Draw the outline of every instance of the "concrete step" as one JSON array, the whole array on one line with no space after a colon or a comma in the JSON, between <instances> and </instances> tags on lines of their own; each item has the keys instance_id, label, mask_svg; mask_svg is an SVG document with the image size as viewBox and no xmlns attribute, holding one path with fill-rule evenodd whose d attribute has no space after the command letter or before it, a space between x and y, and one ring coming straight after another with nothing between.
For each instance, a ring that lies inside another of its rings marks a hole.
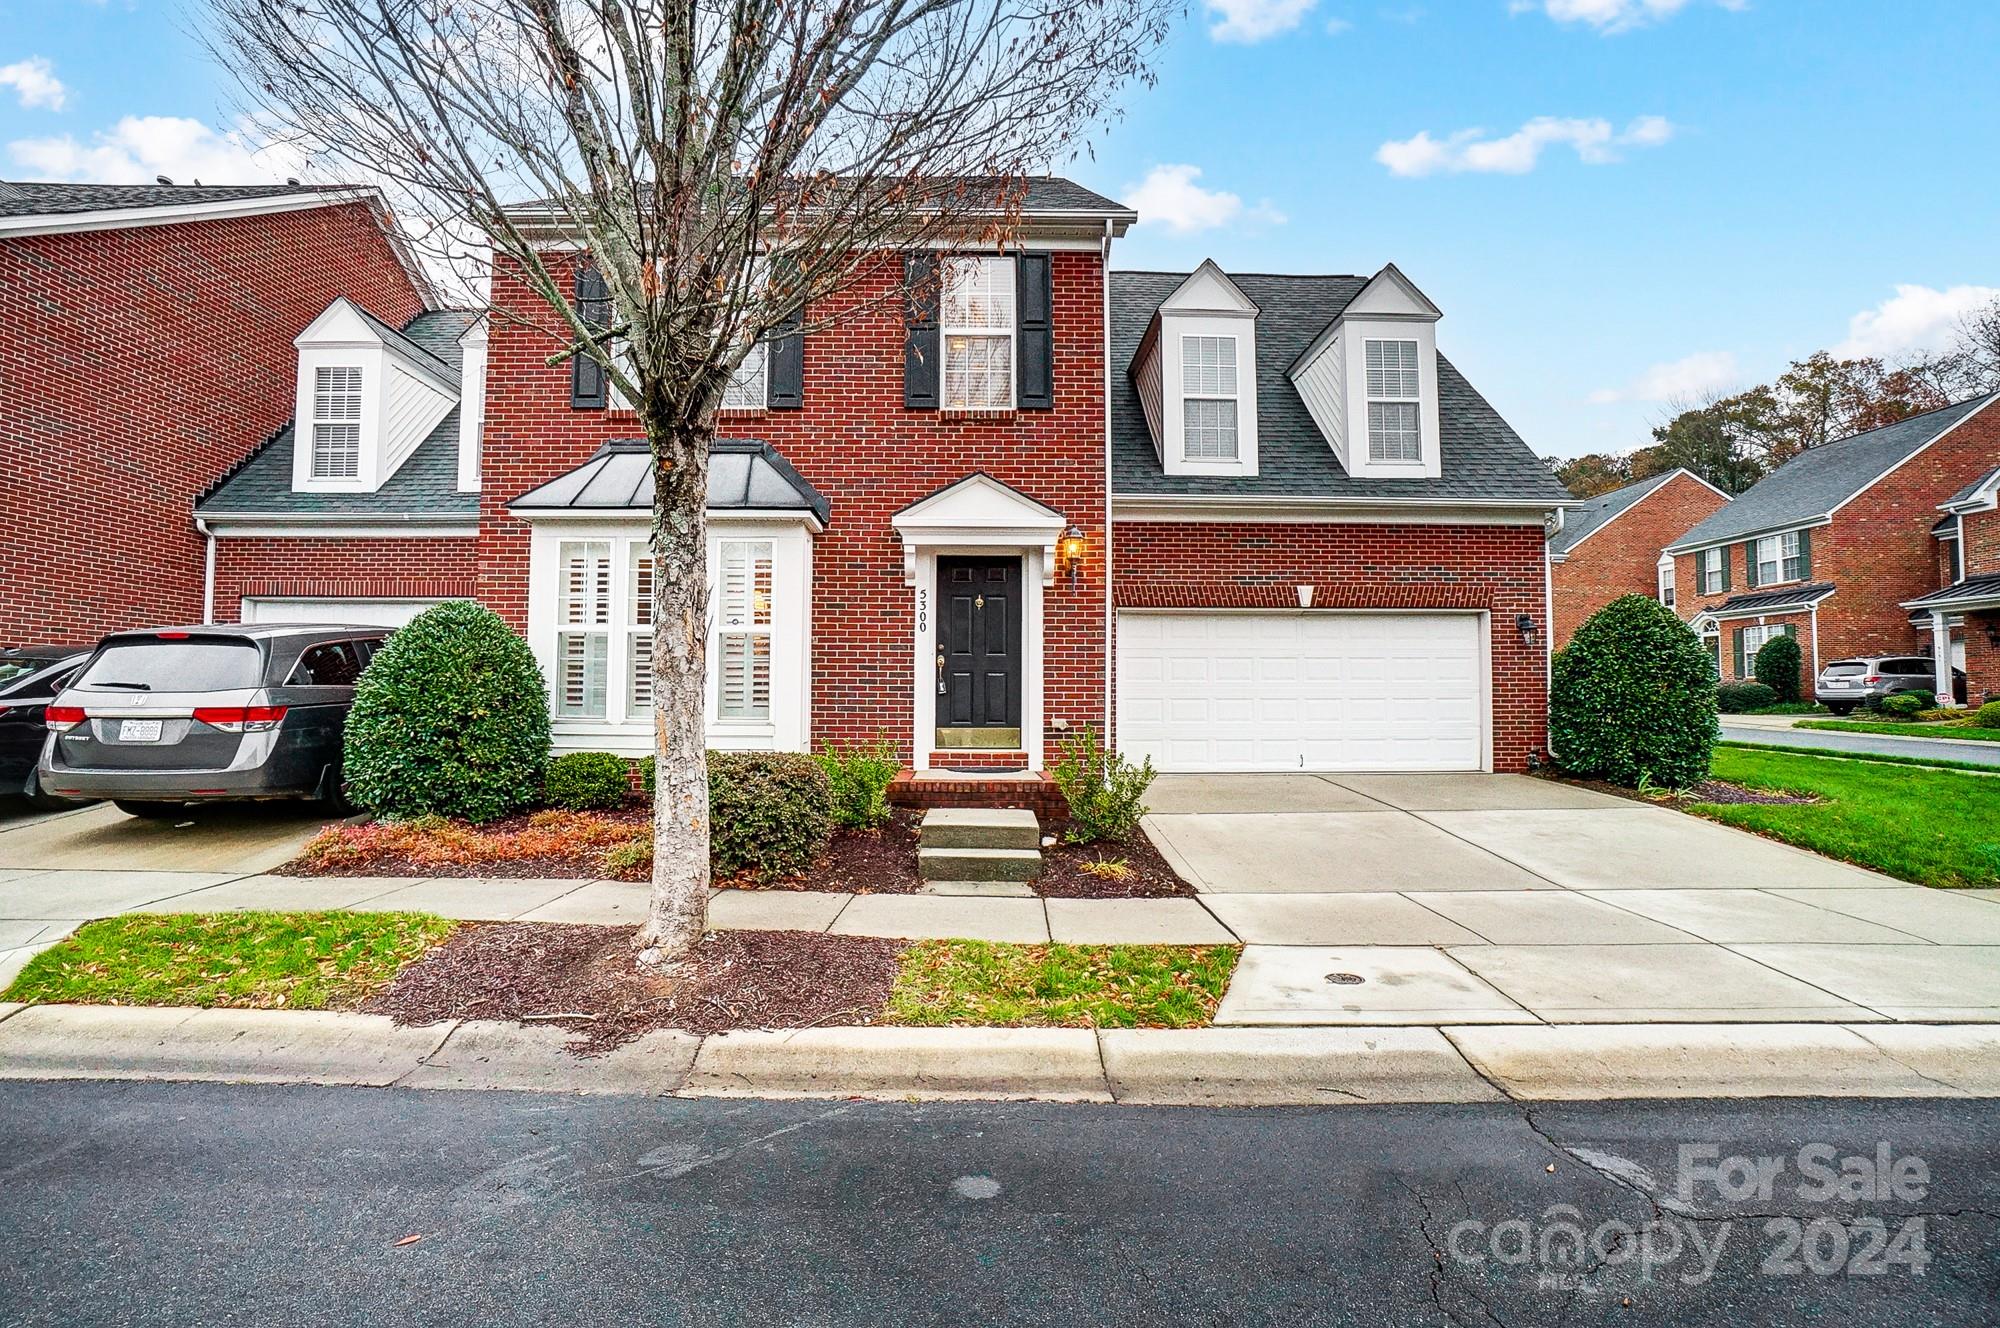
<instances>
[{"instance_id":1,"label":"concrete step","mask_svg":"<svg viewBox=\"0 0 2000 1328\"><path fill-rule=\"evenodd\" d=\"M991 848L919 848L919 875L926 881L1027 881L1038 875L1042 866L1039 849Z\"/></svg>"},{"instance_id":2,"label":"concrete step","mask_svg":"<svg viewBox=\"0 0 2000 1328\"><path fill-rule=\"evenodd\" d=\"M921 894L947 896L1034 898L1035 894L1033 887L1024 881L1008 880L960 881L933 880L925 883L917 893Z\"/></svg>"},{"instance_id":3,"label":"concrete step","mask_svg":"<svg viewBox=\"0 0 2000 1328\"><path fill-rule=\"evenodd\" d=\"M920 846L928 848L1038 849L1040 842L1040 825L1033 811L1016 808L935 808L926 812L920 824Z\"/></svg>"}]
</instances>

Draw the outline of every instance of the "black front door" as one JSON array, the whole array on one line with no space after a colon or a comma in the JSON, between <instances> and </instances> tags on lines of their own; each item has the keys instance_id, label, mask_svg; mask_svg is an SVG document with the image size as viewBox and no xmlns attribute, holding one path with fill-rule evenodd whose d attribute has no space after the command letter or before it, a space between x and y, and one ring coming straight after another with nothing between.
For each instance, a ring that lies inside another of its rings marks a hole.
<instances>
[{"instance_id":1,"label":"black front door","mask_svg":"<svg viewBox=\"0 0 2000 1328\"><path fill-rule=\"evenodd\" d=\"M1017 746L1020 740L1023 657L1022 653L1021 558L939 556L939 608L937 724L941 746Z\"/></svg>"}]
</instances>

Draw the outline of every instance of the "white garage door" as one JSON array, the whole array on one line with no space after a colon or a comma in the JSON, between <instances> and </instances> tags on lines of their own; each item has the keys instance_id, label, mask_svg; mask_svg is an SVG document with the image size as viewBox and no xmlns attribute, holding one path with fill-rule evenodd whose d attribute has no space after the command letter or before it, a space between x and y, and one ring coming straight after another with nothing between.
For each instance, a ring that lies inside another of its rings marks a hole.
<instances>
[{"instance_id":1,"label":"white garage door","mask_svg":"<svg viewBox=\"0 0 2000 1328\"><path fill-rule=\"evenodd\" d=\"M1479 614L1127 612L1118 616L1119 748L1134 761L1145 755L1164 771L1430 771L1479 770L1485 764L1487 693Z\"/></svg>"},{"instance_id":2,"label":"white garage door","mask_svg":"<svg viewBox=\"0 0 2000 1328\"><path fill-rule=\"evenodd\" d=\"M242 601L243 621L253 623L349 624L394 627L404 625L422 611L441 601L434 600L349 598L246 598Z\"/></svg>"}]
</instances>

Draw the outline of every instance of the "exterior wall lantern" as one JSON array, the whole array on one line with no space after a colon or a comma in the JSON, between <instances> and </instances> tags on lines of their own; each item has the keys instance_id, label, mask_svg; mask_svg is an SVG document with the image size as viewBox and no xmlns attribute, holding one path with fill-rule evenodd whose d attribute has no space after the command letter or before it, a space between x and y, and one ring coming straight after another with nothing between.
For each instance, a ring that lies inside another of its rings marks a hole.
<instances>
[{"instance_id":1,"label":"exterior wall lantern","mask_svg":"<svg viewBox=\"0 0 2000 1328\"><path fill-rule=\"evenodd\" d=\"M1059 536L1057 548L1057 560L1059 567L1065 570L1069 581L1073 584L1077 581L1087 545L1084 533L1078 526L1071 524Z\"/></svg>"},{"instance_id":2,"label":"exterior wall lantern","mask_svg":"<svg viewBox=\"0 0 2000 1328\"><path fill-rule=\"evenodd\" d=\"M1536 624L1534 618L1527 614L1519 614L1516 620L1516 627L1520 634L1524 647L1531 647L1535 644L1536 630Z\"/></svg>"}]
</instances>

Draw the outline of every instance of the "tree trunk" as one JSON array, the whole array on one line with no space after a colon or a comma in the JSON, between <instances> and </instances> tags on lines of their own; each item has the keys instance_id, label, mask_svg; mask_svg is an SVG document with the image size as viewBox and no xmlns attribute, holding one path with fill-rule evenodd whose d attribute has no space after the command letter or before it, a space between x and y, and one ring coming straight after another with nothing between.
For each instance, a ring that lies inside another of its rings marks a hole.
<instances>
[{"instance_id":1,"label":"tree trunk","mask_svg":"<svg viewBox=\"0 0 2000 1328\"><path fill-rule=\"evenodd\" d=\"M705 719L708 588L706 548L706 477L711 430L699 425L647 422L655 466L653 650L655 733L654 865L647 920L634 941L643 967L668 970L700 940L705 928L710 871Z\"/></svg>"}]
</instances>

